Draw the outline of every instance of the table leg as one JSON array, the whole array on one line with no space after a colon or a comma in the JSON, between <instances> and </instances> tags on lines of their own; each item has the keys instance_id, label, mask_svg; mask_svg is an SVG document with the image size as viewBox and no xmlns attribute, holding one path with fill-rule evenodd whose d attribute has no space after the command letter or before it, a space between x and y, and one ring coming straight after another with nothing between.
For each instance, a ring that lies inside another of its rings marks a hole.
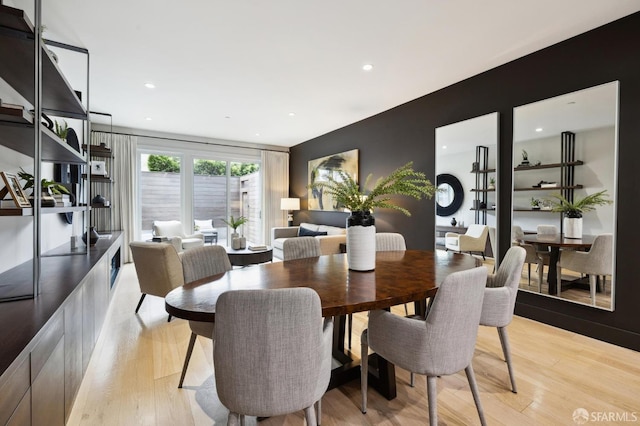
<instances>
[{"instance_id":1,"label":"table leg","mask_svg":"<svg viewBox=\"0 0 640 426\"><path fill-rule=\"evenodd\" d=\"M557 295L557 263L559 259L559 254L560 250L559 247L551 247L550 254L547 279L548 285L549 290L548 291L549 295Z\"/></svg>"}]
</instances>

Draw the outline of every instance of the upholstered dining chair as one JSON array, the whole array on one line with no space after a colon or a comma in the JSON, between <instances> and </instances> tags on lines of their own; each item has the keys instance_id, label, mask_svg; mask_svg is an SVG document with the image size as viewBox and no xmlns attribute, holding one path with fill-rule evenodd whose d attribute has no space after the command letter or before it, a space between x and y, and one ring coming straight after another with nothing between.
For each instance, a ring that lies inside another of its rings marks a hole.
<instances>
[{"instance_id":1,"label":"upholstered dining chair","mask_svg":"<svg viewBox=\"0 0 640 426\"><path fill-rule=\"evenodd\" d=\"M213 276L231 270L232 266L224 247L216 245L195 248L187 251L182 254L182 263L185 283L190 283L203 278ZM214 326L213 322L190 321L189 324L191 331L190 339L178 387L182 388L183 383L196 340L199 335L213 340Z\"/></svg>"},{"instance_id":2,"label":"upholstered dining chair","mask_svg":"<svg viewBox=\"0 0 640 426\"><path fill-rule=\"evenodd\" d=\"M536 249L536 253L539 259L538 268L538 275L539 279L538 290L540 293L542 290L541 286L542 286L544 270L544 265L550 266L550 248L542 245L537 245ZM557 226L553 225L538 225L536 229L537 236L543 236L554 237L559 234L559 230Z\"/></svg>"},{"instance_id":3,"label":"upholstered dining chair","mask_svg":"<svg viewBox=\"0 0 640 426\"><path fill-rule=\"evenodd\" d=\"M603 289L606 287L606 275L611 276L613 271L613 234L601 234L596 237L589 251L585 252L569 250L563 250L557 263L557 294L561 295L561 273L563 268L589 275L589 282L591 302L594 307L596 304L596 285L597 277L602 277L603 281Z\"/></svg>"},{"instance_id":4,"label":"upholstered dining chair","mask_svg":"<svg viewBox=\"0 0 640 426\"><path fill-rule=\"evenodd\" d=\"M217 394L222 404L230 410L228 425L244 424L244 416L270 417L304 410L307 424L313 426L320 423L321 399L327 389L331 374L331 360L333 325L331 320L323 320L320 299L317 293L309 288L293 288L291 289L245 290L229 291L221 294L216 304L214 359Z\"/></svg>"},{"instance_id":5,"label":"upholstered dining chair","mask_svg":"<svg viewBox=\"0 0 640 426\"><path fill-rule=\"evenodd\" d=\"M136 307L135 312L137 314L147 294L164 298L172 289L182 286L184 282L182 264L179 256L173 245L166 243L144 242L131 242L129 246L131 250L140 288L142 294ZM171 315L167 318L170 322Z\"/></svg>"},{"instance_id":6,"label":"upholstered dining chair","mask_svg":"<svg viewBox=\"0 0 640 426\"><path fill-rule=\"evenodd\" d=\"M283 243L283 261L305 258L322 256L321 249L319 240L314 237L297 237L286 239Z\"/></svg>"},{"instance_id":7,"label":"upholstered dining chair","mask_svg":"<svg viewBox=\"0 0 640 426\"><path fill-rule=\"evenodd\" d=\"M472 361L481 314L487 275L487 270L484 266L450 274L440 285L426 319L422 321L399 316L387 311L376 310L370 312L368 327L362 334L361 366L362 412L367 413L367 393L368 351L369 347L385 359L401 368L427 376L427 391L430 425L437 426L437 376L450 375L464 369L468 379L481 423L486 425L472 365Z\"/></svg>"},{"instance_id":8,"label":"upholstered dining chair","mask_svg":"<svg viewBox=\"0 0 640 426\"><path fill-rule=\"evenodd\" d=\"M451 250L459 252L480 253L485 260L485 253L486 242L488 235L488 225L472 224L467 229L466 234L461 234L450 232L445 233L445 246L446 250Z\"/></svg>"},{"instance_id":9,"label":"upholstered dining chair","mask_svg":"<svg viewBox=\"0 0 640 426\"><path fill-rule=\"evenodd\" d=\"M522 241L524 237L524 233L521 227L515 224L512 228L512 245L521 247L526 251L525 263L527 263L528 269L528 286L531 286L531 265L536 263L536 268L538 284L538 292L541 292L541 288L543 277L543 270L544 260L533 245L525 243Z\"/></svg>"},{"instance_id":10,"label":"upholstered dining chair","mask_svg":"<svg viewBox=\"0 0 640 426\"><path fill-rule=\"evenodd\" d=\"M511 246L507 252L495 274L488 275L480 320L480 325L492 327L497 327L499 337L510 377L512 392L517 392L510 351L508 336L506 328L512 321L519 284L526 255L525 249L517 246Z\"/></svg>"}]
</instances>

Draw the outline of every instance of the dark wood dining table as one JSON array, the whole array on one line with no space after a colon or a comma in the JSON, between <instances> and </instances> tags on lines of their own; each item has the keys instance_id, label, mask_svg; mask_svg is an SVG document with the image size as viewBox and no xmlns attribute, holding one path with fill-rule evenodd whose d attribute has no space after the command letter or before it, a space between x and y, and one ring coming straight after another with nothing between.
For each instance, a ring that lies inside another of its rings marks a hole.
<instances>
[{"instance_id":1,"label":"dark wood dining table","mask_svg":"<svg viewBox=\"0 0 640 426\"><path fill-rule=\"evenodd\" d=\"M305 287L313 288L320 295L323 317L337 317L334 327L334 345L333 356L341 365L333 370L330 389L359 377L359 360L344 347L344 315L378 309L386 309L399 304L415 302L417 313L424 313L427 299L435 295L439 284L451 273L482 265L482 261L471 256L438 250L434 251L408 250L403 251L377 252L375 270L368 272L351 271L348 267L346 253L257 265L248 268L238 269L190 283L171 291L165 298L166 311L175 317L197 321L214 321L216 301L221 294L229 290ZM394 366L381 358L371 357L375 367L370 377L372 386L389 399L396 397Z\"/></svg>"},{"instance_id":2,"label":"dark wood dining table","mask_svg":"<svg viewBox=\"0 0 640 426\"><path fill-rule=\"evenodd\" d=\"M590 249L596 237L595 235L583 235L581 239L567 238L562 234L549 235L525 234L521 241L543 247L550 247L549 258L549 265L547 277L547 281L549 286L549 295L557 294L559 295L557 287L557 273L556 266L560 256L560 248L566 248L584 250Z\"/></svg>"}]
</instances>

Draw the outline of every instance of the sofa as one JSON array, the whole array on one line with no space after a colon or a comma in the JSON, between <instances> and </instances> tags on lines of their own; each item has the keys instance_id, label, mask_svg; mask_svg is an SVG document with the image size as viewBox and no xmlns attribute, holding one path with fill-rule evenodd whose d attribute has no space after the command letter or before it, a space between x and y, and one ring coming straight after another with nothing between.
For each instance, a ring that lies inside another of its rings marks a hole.
<instances>
[{"instance_id":1,"label":"sofa","mask_svg":"<svg viewBox=\"0 0 640 426\"><path fill-rule=\"evenodd\" d=\"M289 238L293 238L301 236L312 236L319 239L322 255L335 254L340 253L340 243L346 243L346 229L332 226L307 223L300 223L300 226L282 227L273 227L271 233L271 242L273 249L273 256L278 259L284 260L283 245L284 241Z\"/></svg>"}]
</instances>

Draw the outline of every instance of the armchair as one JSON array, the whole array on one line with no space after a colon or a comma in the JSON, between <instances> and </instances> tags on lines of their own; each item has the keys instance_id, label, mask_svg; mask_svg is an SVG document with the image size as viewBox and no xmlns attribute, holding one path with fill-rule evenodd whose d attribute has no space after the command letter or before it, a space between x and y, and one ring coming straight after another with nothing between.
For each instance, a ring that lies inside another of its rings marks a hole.
<instances>
[{"instance_id":1,"label":"armchair","mask_svg":"<svg viewBox=\"0 0 640 426\"><path fill-rule=\"evenodd\" d=\"M485 249L488 232L488 228L486 225L472 224L468 228L465 234L461 234L450 232L445 233L445 246L447 250L472 253L474 252L482 254L483 259L485 259Z\"/></svg>"},{"instance_id":2,"label":"armchair","mask_svg":"<svg viewBox=\"0 0 640 426\"><path fill-rule=\"evenodd\" d=\"M181 221L171 220L169 221L154 221L152 228L154 236L160 236L167 237L169 241L176 249L176 251L181 252L196 247L204 246L204 235L200 233L189 235L185 235Z\"/></svg>"},{"instance_id":3,"label":"armchair","mask_svg":"<svg viewBox=\"0 0 640 426\"><path fill-rule=\"evenodd\" d=\"M197 218L194 222L194 228L198 232L203 234L205 244L217 244L218 240L218 231L213 225L213 219L201 220L197 220Z\"/></svg>"}]
</instances>

